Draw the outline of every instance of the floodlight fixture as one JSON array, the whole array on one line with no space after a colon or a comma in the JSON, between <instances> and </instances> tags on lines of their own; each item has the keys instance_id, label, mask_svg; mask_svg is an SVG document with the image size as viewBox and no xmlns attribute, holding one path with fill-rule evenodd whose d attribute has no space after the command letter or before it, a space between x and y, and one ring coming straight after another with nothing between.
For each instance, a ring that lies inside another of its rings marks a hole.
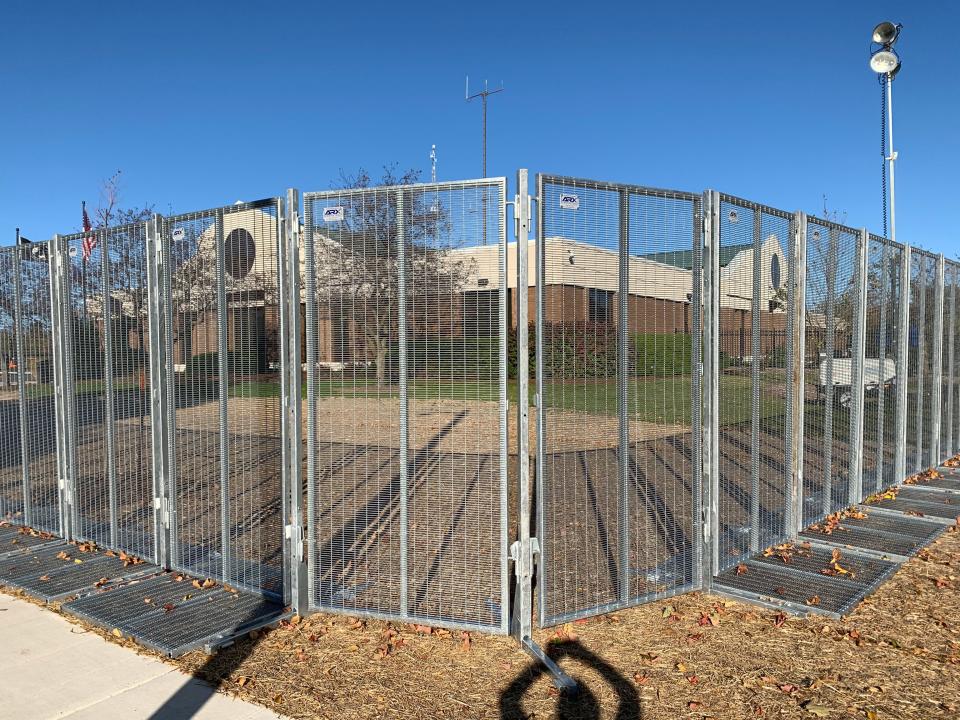
<instances>
[{"instance_id":1,"label":"floodlight fixture","mask_svg":"<svg viewBox=\"0 0 960 720\"><path fill-rule=\"evenodd\" d=\"M895 43L899 35L902 26L888 21L880 22L874 29L872 36L872 41L885 47L888 48Z\"/></svg>"},{"instance_id":2,"label":"floodlight fixture","mask_svg":"<svg viewBox=\"0 0 960 720\"><path fill-rule=\"evenodd\" d=\"M901 63L899 57L896 52L891 49L881 49L874 53L870 58L869 64L871 69L875 72L881 74L889 74L891 77L899 71Z\"/></svg>"}]
</instances>

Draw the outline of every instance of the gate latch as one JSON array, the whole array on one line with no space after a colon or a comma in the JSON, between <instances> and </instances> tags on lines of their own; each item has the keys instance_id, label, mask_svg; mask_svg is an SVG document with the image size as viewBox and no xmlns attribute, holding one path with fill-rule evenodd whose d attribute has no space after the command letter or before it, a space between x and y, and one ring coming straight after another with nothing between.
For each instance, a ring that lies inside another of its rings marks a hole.
<instances>
[{"instance_id":1,"label":"gate latch","mask_svg":"<svg viewBox=\"0 0 960 720\"><path fill-rule=\"evenodd\" d=\"M514 563L515 574L517 577L532 576L534 564L534 556L540 554L540 547L538 539L532 536L529 540L529 550L528 557L523 557L522 546L522 542L518 540L512 543L509 550L511 559Z\"/></svg>"},{"instance_id":2,"label":"gate latch","mask_svg":"<svg viewBox=\"0 0 960 720\"><path fill-rule=\"evenodd\" d=\"M305 556L304 547L305 536L303 527L301 525L289 524L284 527L284 536L288 541L292 541L295 549L296 557L297 562L301 562Z\"/></svg>"}]
</instances>

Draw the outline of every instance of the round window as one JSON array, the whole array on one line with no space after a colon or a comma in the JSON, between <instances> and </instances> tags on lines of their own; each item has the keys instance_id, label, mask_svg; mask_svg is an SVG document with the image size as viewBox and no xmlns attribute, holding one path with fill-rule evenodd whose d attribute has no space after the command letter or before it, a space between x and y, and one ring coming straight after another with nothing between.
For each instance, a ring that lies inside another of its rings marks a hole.
<instances>
[{"instance_id":1,"label":"round window","mask_svg":"<svg viewBox=\"0 0 960 720\"><path fill-rule=\"evenodd\" d=\"M779 290L781 285L781 270L779 258L777 254L773 254L771 258L770 269L771 283L774 290Z\"/></svg>"},{"instance_id":2,"label":"round window","mask_svg":"<svg viewBox=\"0 0 960 720\"><path fill-rule=\"evenodd\" d=\"M227 272L235 279L241 279L249 273L255 261L256 251L255 243L250 233L246 229L238 228L231 231L225 239L224 248L224 259Z\"/></svg>"}]
</instances>

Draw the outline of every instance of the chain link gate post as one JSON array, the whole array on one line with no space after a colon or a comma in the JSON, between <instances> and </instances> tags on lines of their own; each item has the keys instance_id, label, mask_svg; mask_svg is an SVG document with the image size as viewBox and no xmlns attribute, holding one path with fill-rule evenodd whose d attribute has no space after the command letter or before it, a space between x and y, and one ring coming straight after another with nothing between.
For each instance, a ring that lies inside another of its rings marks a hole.
<instances>
[{"instance_id":1,"label":"chain link gate post","mask_svg":"<svg viewBox=\"0 0 960 720\"><path fill-rule=\"evenodd\" d=\"M172 481L170 422L172 412L169 387L165 377L165 369L169 361L165 330L168 319L166 311L169 298L167 278L169 256L163 243L162 216L155 214L146 224L148 313L148 324L150 363L151 460L153 481L154 555L159 566L167 569L171 564L171 528L169 488Z\"/></svg>"},{"instance_id":2,"label":"chain link gate post","mask_svg":"<svg viewBox=\"0 0 960 720\"><path fill-rule=\"evenodd\" d=\"M795 539L803 526L803 479L805 407L805 366L806 336L805 329L806 279L806 214L797 211L794 216L791 230L793 235L790 284L788 288L788 305L791 351L789 361L790 388L789 395L790 404L789 421L788 485L785 507L785 533L789 539Z\"/></svg>"},{"instance_id":3,"label":"chain link gate post","mask_svg":"<svg viewBox=\"0 0 960 720\"><path fill-rule=\"evenodd\" d=\"M718 191L705 191L703 198L703 342L703 379L702 449L702 514L701 519L703 556L703 591L709 591L713 577L719 568L719 425L718 421L719 401L719 372L720 258L720 199Z\"/></svg>"},{"instance_id":4,"label":"chain link gate post","mask_svg":"<svg viewBox=\"0 0 960 720\"><path fill-rule=\"evenodd\" d=\"M305 551L304 514L304 495L302 467L304 457L302 437L301 362L300 216L300 191L289 188L278 215L282 220L279 244L280 272L281 377L283 404L282 427L283 482L282 499L284 534L284 603L291 606L295 614L305 614L308 608L309 596L307 557Z\"/></svg>"},{"instance_id":5,"label":"chain link gate post","mask_svg":"<svg viewBox=\"0 0 960 720\"><path fill-rule=\"evenodd\" d=\"M856 294L854 309L854 331L852 352L851 395L852 407L850 422L850 450L848 496L847 500L850 506L860 502L863 497L864 398L865 393L864 374L866 330L867 280L869 249L869 235L867 229L861 229L857 241L857 255L853 281Z\"/></svg>"},{"instance_id":6,"label":"chain link gate post","mask_svg":"<svg viewBox=\"0 0 960 720\"><path fill-rule=\"evenodd\" d=\"M511 632L520 644L523 650L540 662L550 671L555 686L563 692L576 693L579 686L532 640L532 581L535 564L534 556L539 554L539 544L537 538L531 536L531 492L529 446L529 289L528 254L532 198L528 191L528 169L519 169L517 175L517 193L514 201L515 231L517 250L517 417L519 498L518 503L518 539L509 547L517 585L514 594ZM544 280L537 274L535 279L538 285ZM534 402L538 406L542 399L535 396Z\"/></svg>"},{"instance_id":7,"label":"chain link gate post","mask_svg":"<svg viewBox=\"0 0 960 720\"><path fill-rule=\"evenodd\" d=\"M933 382L931 408L931 422L930 435L931 439L930 452L926 464L932 467L938 467L940 460L941 405L942 397L943 341L944 311L944 285L945 265L944 254L939 254L936 260L936 279L934 301L935 305L934 312Z\"/></svg>"},{"instance_id":8,"label":"chain link gate post","mask_svg":"<svg viewBox=\"0 0 960 720\"><path fill-rule=\"evenodd\" d=\"M911 285L911 247L906 243L903 248L901 267L901 289L897 323L898 339L896 411L897 442L894 477L896 484L901 484L906 477L906 455L908 387L908 366L909 320Z\"/></svg>"}]
</instances>

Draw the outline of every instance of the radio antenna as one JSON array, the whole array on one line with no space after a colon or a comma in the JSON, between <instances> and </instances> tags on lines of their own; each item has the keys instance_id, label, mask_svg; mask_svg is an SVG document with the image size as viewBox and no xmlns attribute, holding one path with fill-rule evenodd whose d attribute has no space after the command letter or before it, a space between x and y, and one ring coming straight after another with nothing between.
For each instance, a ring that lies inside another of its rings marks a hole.
<instances>
[{"instance_id":1,"label":"radio antenna","mask_svg":"<svg viewBox=\"0 0 960 720\"><path fill-rule=\"evenodd\" d=\"M469 102L477 98L481 98L482 110L482 177L487 178L487 101L489 96L495 94L502 92L506 89L502 85L497 89L493 90L489 90L487 81L485 79L483 90L471 95L469 88L469 75L466 79L465 100Z\"/></svg>"}]
</instances>

